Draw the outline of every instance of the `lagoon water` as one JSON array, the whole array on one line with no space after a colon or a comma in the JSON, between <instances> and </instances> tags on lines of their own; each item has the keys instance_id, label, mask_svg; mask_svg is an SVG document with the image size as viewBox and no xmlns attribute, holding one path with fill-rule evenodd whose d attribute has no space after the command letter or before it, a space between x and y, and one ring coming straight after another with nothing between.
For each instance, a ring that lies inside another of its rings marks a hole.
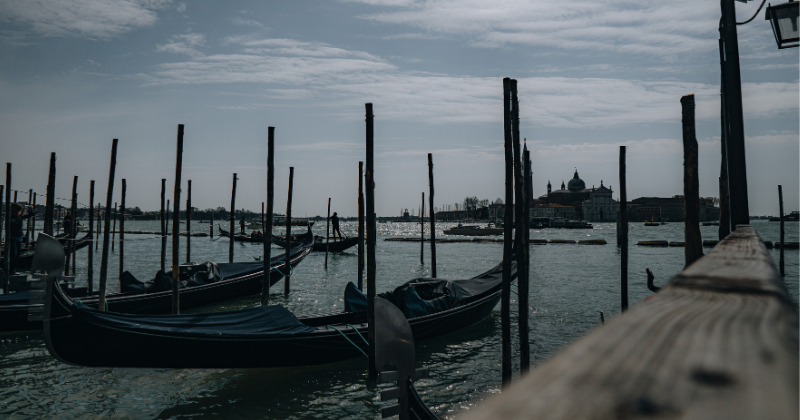
<instances>
[{"instance_id":1,"label":"lagoon water","mask_svg":"<svg viewBox=\"0 0 800 420\"><path fill-rule=\"evenodd\" d=\"M132 418L197 418L210 417L231 419L380 418L380 409L391 404L378 400L379 389L389 387L368 382L366 374L367 362L364 358L316 367L268 369L155 369L85 368L66 365L53 359L46 350L41 332L0 334L0 418L81 418L92 417ZM533 368L599 325L599 311L603 311L607 321L619 314L619 291L620 265L614 224L596 223L593 230L532 229L531 239L606 239L608 245L532 245L529 311ZM452 418L500 392L500 320L498 304L493 314L474 326L417 344L417 366L430 368L430 377L416 384L425 402L441 416ZM284 297L282 282L274 286L269 302L284 305L297 315L340 310L345 283L356 280L357 256L355 249L330 255L327 270L324 266L324 253L311 253L293 272L290 295ZM634 306L648 296L645 268L652 269L658 286L683 269L684 249L635 246L639 240L683 241L683 222L645 228L642 223L630 224L629 301ZM388 290L412 278L430 275L430 245L424 244L425 265L420 265L420 242L384 242L389 237L419 236L420 226L413 223L378 223L377 291ZM502 244L469 243L439 243L436 248L439 278L469 278L501 262ZM128 235L125 239L125 268L141 279L151 278L159 266L160 240L152 235ZM191 237L192 261L227 261L228 238ZM786 250L786 285L796 305L798 297L798 250ZM258 305L257 295L196 309L200 311L226 310ZM250 261L261 254L261 244L235 243L235 261ZM752 221L764 241L779 241L779 223ZM117 290L118 247L109 264L109 289ZM126 230L158 231L158 222L126 222ZM78 286L86 281L86 250L78 251ZM512 338L516 347L517 297L512 294ZM798 241L798 223L787 223L786 241ZM701 227L703 239L717 239L717 227ZM356 235L356 224L349 222L341 224L344 234ZM441 232L454 224L438 223L436 237L448 237ZM99 270L100 251L95 252L95 283ZM193 223L192 228L207 233L207 225ZM780 250L769 251L777 265ZM208 358L227 357L223 354L208 354ZM518 359L515 348L514 363L518 372ZM181 238L181 248L184 253L186 238ZM151 349L157 354L171 349Z\"/></svg>"}]
</instances>

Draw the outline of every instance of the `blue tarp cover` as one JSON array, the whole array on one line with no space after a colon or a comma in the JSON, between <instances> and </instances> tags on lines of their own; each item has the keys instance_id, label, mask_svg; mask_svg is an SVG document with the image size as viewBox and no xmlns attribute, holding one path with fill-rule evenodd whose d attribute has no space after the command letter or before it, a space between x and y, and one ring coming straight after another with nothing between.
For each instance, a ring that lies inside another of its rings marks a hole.
<instances>
[{"instance_id":1,"label":"blue tarp cover","mask_svg":"<svg viewBox=\"0 0 800 420\"><path fill-rule=\"evenodd\" d=\"M92 309L76 300L74 304L77 309L73 314L85 321L109 327L150 334L163 334L182 337L252 338L282 337L288 335L313 332L318 328L304 325L287 309L279 305L269 305L230 311L206 313L173 315L144 315L103 312Z\"/></svg>"}]
</instances>

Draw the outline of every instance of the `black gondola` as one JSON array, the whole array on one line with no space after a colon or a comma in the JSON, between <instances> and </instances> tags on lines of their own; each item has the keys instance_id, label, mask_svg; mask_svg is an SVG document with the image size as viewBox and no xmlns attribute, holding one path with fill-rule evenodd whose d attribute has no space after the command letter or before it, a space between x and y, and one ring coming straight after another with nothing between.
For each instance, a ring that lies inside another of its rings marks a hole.
<instances>
[{"instance_id":1,"label":"black gondola","mask_svg":"<svg viewBox=\"0 0 800 420\"><path fill-rule=\"evenodd\" d=\"M73 240L73 237L63 234L56 236L64 249L65 252L69 251L70 242L73 242L76 251L85 247L92 243L92 237L87 233L82 238ZM32 261L35 250L35 247L32 248L24 249L20 253L16 265L16 269L29 269ZM0 258L0 265L4 264L5 257Z\"/></svg>"},{"instance_id":2,"label":"black gondola","mask_svg":"<svg viewBox=\"0 0 800 420\"><path fill-rule=\"evenodd\" d=\"M234 240L241 242L252 242L263 243L264 239L263 235L259 234L255 234L251 233L250 235L234 234ZM224 237L230 237L230 233L220 227L218 227L219 232L219 236Z\"/></svg>"},{"instance_id":3,"label":"black gondola","mask_svg":"<svg viewBox=\"0 0 800 420\"><path fill-rule=\"evenodd\" d=\"M325 238L317 236L314 241L313 251L324 252L327 246L328 252L341 252L358 244L358 237L350 237L337 241L330 241L326 245ZM272 242L278 246L284 248L287 246L286 238L280 236L272 235ZM292 246L306 239L306 235L310 235L310 233L306 233L304 234L292 235L292 240L291 242Z\"/></svg>"},{"instance_id":4,"label":"black gondola","mask_svg":"<svg viewBox=\"0 0 800 420\"><path fill-rule=\"evenodd\" d=\"M69 364L96 367L203 368L245 368L320 365L366 355L366 311L338 312L297 318L284 307L277 305L261 306L226 312L159 316L124 314L98 311L66 296L51 278L45 283L43 324L45 340L48 350L56 359ZM415 279L383 295L397 305L398 300L408 302L410 296L444 292L441 296L421 302L439 308L449 301L450 308L408 319L416 339L436 337L475 323L489 315L500 299L502 268L502 264L472 279L451 281L423 278ZM516 265L512 275L516 277Z\"/></svg>"},{"instance_id":5,"label":"black gondola","mask_svg":"<svg viewBox=\"0 0 800 420\"><path fill-rule=\"evenodd\" d=\"M229 263L216 264L220 269L220 279L211 283L196 285L187 284L180 290L180 307L183 309L260 293L262 289L263 262ZM171 280L168 287L164 287L162 291L150 292L124 292L107 294L106 298L108 310L118 313L139 314L158 314L169 313L172 307ZM31 291L0 295L0 332L28 330L43 328L41 321L28 321L28 313L33 308L41 308L41 305L33 305L29 300ZM286 271L285 256L281 255L271 258L270 284L274 284L280 280ZM292 250L290 258L291 267L297 266L311 251L310 240ZM90 296L74 293L80 289L66 289L65 293L69 294L87 306L97 307L98 297L96 293ZM163 278L165 273L159 273L156 278ZM171 278L171 272L167 272L166 277ZM181 266L186 269L191 266Z\"/></svg>"}]
</instances>

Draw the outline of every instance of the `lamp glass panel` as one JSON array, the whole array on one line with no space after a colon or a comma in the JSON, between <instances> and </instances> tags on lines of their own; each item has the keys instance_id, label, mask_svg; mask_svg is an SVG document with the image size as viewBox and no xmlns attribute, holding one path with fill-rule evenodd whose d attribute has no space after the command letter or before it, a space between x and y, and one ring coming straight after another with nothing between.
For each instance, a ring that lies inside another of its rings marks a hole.
<instances>
[{"instance_id":1,"label":"lamp glass panel","mask_svg":"<svg viewBox=\"0 0 800 420\"><path fill-rule=\"evenodd\" d=\"M774 15L779 27L781 36L783 41L794 39L797 39L799 35L798 30L798 19L797 8L790 8L788 7L774 10Z\"/></svg>"}]
</instances>

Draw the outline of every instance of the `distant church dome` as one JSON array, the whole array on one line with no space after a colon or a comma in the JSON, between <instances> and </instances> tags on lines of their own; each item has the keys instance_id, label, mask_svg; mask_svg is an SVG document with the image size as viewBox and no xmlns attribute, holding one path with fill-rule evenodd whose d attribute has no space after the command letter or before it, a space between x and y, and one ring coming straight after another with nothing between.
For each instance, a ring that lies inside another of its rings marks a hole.
<instances>
[{"instance_id":1,"label":"distant church dome","mask_svg":"<svg viewBox=\"0 0 800 420\"><path fill-rule=\"evenodd\" d=\"M571 192L582 192L585 188L585 184L583 180L579 178L578 172L576 168L573 179L570 180L568 184L568 190Z\"/></svg>"}]
</instances>

